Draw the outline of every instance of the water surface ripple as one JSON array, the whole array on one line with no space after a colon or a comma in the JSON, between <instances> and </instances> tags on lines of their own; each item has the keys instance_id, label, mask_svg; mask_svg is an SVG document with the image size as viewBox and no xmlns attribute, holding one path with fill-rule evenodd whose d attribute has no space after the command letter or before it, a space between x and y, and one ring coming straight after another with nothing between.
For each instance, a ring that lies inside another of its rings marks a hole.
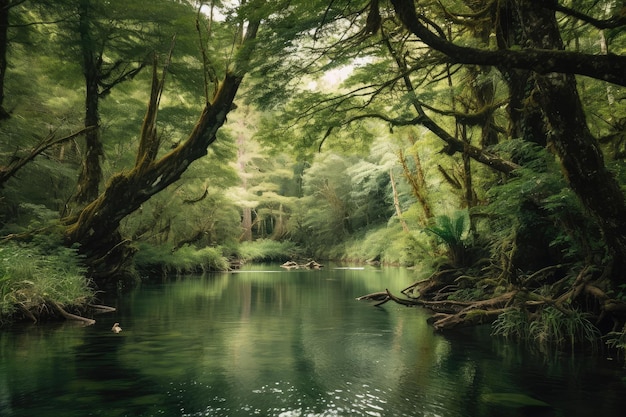
<instances>
[{"instance_id":1,"label":"water surface ripple","mask_svg":"<svg viewBox=\"0 0 626 417\"><path fill-rule=\"evenodd\" d=\"M98 316L95 326L83 327L68 323L13 326L0 332L0 417L76 417L169 416L173 417L240 416L316 417L335 416L489 417L502 416L619 416L626 407L626 372L619 362L600 357L556 355L546 358L529 352L518 345L490 339L487 329L437 335L426 323L427 311L387 303L379 309L368 303L354 301L357 296L387 288L397 293L416 279L411 271L396 268L326 269L319 271L287 271L275 266L255 266L237 272L180 278L147 284L125 295L105 294L104 302L118 308L115 313ZM111 332L112 323L119 322L124 331L117 334Z\"/></svg>"}]
</instances>

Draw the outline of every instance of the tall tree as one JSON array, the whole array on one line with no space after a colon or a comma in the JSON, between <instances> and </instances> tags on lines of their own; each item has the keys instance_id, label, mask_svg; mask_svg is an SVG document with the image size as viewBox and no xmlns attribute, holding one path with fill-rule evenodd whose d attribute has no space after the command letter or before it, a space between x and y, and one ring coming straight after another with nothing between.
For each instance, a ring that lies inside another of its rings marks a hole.
<instances>
[{"instance_id":1,"label":"tall tree","mask_svg":"<svg viewBox=\"0 0 626 417\"><path fill-rule=\"evenodd\" d=\"M254 43L261 19L254 14L249 20L238 19L237 39L231 64L219 82L218 86L211 98L207 97L205 105L195 126L189 136L174 149L159 157L160 139L157 128L157 117L165 80L165 72L160 77L155 63L154 68L150 102L141 128L139 145L134 166L130 171L117 173L109 180L104 191L77 215L66 219L67 227L65 236L68 243L81 243L81 251L87 256L94 277L100 281L110 279L115 272L128 265L132 250L119 232L119 224L122 219L139 208L141 204L179 179L192 162L206 155L208 146L216 140L218 131L225 122L253 54Z\"/></svg>"},{"instance_id":2,"label":"tall tree","mask_svg":"<svg viewBox=\"0 0 626 417\"><path fill-rule=\"evenodd\" d=\"M9 114L4 106L5 91L4 87L7 67L7 51L9 43L8 35L10 10L12 5L10 0L0 0L0 120L8 118Z\"/></svg>"}]
</instances>

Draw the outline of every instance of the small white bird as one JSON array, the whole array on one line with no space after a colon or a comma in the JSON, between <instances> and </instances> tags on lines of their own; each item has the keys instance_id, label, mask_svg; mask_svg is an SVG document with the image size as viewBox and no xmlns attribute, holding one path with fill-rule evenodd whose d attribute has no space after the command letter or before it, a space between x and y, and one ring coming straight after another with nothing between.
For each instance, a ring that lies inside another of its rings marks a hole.
<instances>
[{"instance_id":1,"label":"small white bird","mask_svg":"<svg viewBox=\"0 0 626 417\"><path fill-rule=\"evenodd\" d=\"M120 324L116 322L113 326L111 330L115 333L118 333L122 331L122 328L118 325Z\"/></svg>"}]
</instances>

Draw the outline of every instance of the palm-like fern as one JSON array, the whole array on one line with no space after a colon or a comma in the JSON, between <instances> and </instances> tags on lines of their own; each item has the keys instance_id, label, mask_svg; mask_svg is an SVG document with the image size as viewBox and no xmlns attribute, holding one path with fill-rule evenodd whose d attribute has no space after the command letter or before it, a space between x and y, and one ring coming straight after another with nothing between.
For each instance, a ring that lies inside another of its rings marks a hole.
<instances>
[{"instance_id":1,"label":"palm-like fern","mask_svg":"<svg viewBox=\"0 0 626 417\"><path fill-rule=\"evenodd\" d=\"M459 210L450 215L446 214L435 217L434 224L426 229L428 232L432 233L438 237L440 241L446 245L448 250L448 257L454 266L463 266L466 260L467 243L469 227L469 216L467 210Z\"/></svg>"}]
</instances>

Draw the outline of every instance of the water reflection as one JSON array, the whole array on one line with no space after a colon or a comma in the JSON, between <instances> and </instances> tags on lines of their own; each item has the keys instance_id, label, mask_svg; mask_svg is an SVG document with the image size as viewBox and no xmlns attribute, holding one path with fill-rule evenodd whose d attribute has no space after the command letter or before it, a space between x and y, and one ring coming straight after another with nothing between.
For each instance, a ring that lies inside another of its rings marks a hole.
<instances>
[{"instance_id":1,"label":"water reflection","mask_svg":"<svg viewBox=\"0 0 626 417\"><path fill-rule=\"evenodd\" d=\"M495 344L489 337L472 331L445 337L435 333L426 323L426 312L387 303L382 309L354 300L357 296L387 288L396 292L413 282L412 272L399 269L334 269L318 271L286 271L276 267L257 267L236 273L184 278L172 282L146 285L127 295L104 301L117 306L118 312L99 317L95 326L44 325L16 327L0 333L0 415L9 417L36 416L370 416L476 416L519 415L582 416L599 409L606 416L616 415L626 404L622 394L625 387L623 370L607 361L555 359L549 367L541 359L511 344ZM124 330L117 335L110 331L112 323L119 322Z\"/></svg>"}]
</instances>

